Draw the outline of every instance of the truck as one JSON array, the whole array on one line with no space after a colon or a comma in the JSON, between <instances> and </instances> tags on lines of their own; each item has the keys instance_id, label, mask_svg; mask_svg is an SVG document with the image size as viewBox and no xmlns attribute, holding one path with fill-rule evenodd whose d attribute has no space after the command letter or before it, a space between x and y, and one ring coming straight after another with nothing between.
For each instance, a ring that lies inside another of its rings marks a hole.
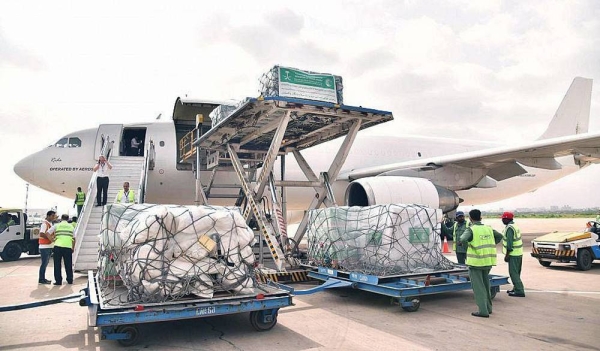
<instances>
[{"instance_id":1,"label":"truck","mask_svg":"<svg viewBox=\"0 0 600 351\"><path fill-rule=\"evenodd\" d=\"M582 232L572 232L566 233L556 232L547 234L532 240L532 249L531 256L537 259L542 266L549 267L553 262L568 263L575 262L578 269L583 271L591 269L594 260L600 260L600 223L595 221L588 221L586 230Z\"/></svg>"},{"instance_id":2,"label":"truck","mask_svg":"<svg viewBox=\"0 0 600 351\"><path fill-rule=\"evenodd\" d=\"M39 254L39 225L28 224L27 219L27 214L20 209L14 208L0 208L0 257L4 261L14 261L20 258L21 254L25 252L31 255L35 255Z\"/></svg>"}]
</instances>

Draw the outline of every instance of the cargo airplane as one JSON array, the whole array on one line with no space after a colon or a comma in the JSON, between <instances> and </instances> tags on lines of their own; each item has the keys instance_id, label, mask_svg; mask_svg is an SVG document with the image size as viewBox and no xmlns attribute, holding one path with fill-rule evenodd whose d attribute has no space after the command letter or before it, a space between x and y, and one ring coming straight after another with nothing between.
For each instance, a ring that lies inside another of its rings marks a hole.
<instances>
[{"instance_id":1,"label":"cargo airplane","mask_svg":"<svg viewBox=\"0 0 600 351\"><path fill-rule=\"evenodd\" d=\"M502 145L488 142L422 137L396 136L370 136L358 134L344 165L333 183L333 189L337 200L345 199L346 205L365 205L387 203L421 203L422 198L434 198L433 206L440 206L445 212L454 210L460 201L465 205L474 205L498 201L531 191L600 161L600 132L588 133L592 83L591 79L577 77L573 81L557 111L546 130L538 140ZM191 163L182 162L179 146L181 138L195 127L195 123L181 124L178 114L187 112L182 107L185 100L177 99L172 121L130 125L108 124L67 134L48 147L25 158L14 166L14 171L26 181L50 192L72 198L76 188L88 184L104 139L108 137L115 142L112 155L130 155L128 145L134 136L143 141L145 151L153 140L155 166L147 174L146 203L194 204L195 195L195 181ZM325 170L336 151L335 141L303 150L303 155L314 170ZM287 194L287 211L305 210L314 194L300 188L289 188ZM220 103L207 101L187 102L196 109L187 113L201 113L206 116ZM286 180L305 180L298 166L289 160L286 172ZM204 185L211 171L201 171L201 178ZM221 180L226 183L237 179Z\"/></svg>"}]
</instances>

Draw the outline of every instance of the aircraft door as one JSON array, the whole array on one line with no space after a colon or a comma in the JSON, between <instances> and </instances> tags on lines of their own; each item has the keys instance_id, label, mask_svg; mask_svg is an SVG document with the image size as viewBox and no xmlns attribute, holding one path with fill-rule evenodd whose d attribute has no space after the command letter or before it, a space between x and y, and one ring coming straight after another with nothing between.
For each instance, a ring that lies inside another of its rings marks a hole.
<instances>
[{"instance_id":1,"label":"aircraft door","mask_svg":"<svg viewBox=\"0 0 600 351\"><path fill-rule=\"evenodd\" d=\"M95 161L100 153L106 140L114 141L112 148L111 155L119 155L119 149L120 145L123 126L122 124L104 124L99 126L96 138L95 149L93 157Z\"/></svg>"}]
</instances>

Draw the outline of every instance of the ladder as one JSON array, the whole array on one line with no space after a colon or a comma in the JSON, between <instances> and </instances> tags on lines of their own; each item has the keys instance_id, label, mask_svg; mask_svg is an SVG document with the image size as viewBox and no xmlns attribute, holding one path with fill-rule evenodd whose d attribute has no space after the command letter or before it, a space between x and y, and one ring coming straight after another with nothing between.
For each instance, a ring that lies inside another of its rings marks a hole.
<instances>
[{"instance_id":1,"label":"ladder","mask_svg":"<svg viewBox=\"0 0 600 351\"><path fill-rule=\"evenodd\" d=\"M254 194L250 187L250 182L237 155L230 145L228 145L230 156L236 173L240 179L242 188L248 202L248 205L243 214L244 218L249 221L251 213L257 221L262 237L266 242L276 267L278 271L285 271L284 265L284 255L278 244L273 227L267 224L267 219L264 212L257 203L256 198L262 197L262 194Z\"/></svg>"}]
</instances>

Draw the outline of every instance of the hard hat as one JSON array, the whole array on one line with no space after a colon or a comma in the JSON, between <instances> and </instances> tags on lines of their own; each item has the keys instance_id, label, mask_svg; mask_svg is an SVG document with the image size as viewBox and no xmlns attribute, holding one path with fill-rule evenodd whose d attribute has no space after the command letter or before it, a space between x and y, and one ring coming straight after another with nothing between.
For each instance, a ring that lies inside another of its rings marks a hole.
<instances>
[{"instance_id":1,"label":"hard hat","mask_svg":"<svg viewBox=\"0 0 600 351\"><path fill-rule=\"evenodd\" d=\"M511 212L505 212L503 213L501 218L504 219L511 219L511 221L514 217L513 213Z\"/></svg>"}]
</instances>

